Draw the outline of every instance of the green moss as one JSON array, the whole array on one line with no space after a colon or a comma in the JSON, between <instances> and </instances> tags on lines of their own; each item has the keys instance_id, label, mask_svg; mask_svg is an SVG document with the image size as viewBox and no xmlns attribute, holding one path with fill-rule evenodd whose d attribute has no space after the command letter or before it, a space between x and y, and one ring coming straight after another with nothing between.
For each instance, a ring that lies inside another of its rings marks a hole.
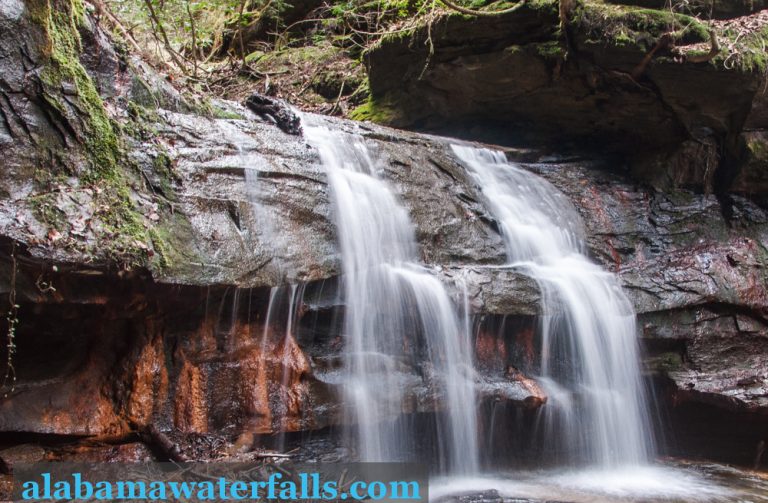
<instances>
[{"instance_id":1,"label":"green moss","mask_svg":"<svg viewBox=\"0 0 768 503\"><path fill-rule=\"evenodd\" d=\"M226 110L220 107L213 105L213 117L219 119L240 120L244 120L245 118L244 116L236 112L230 110Z\"/></svg>"},{"instance_id":2,"label":"green moss","mask_svg":"<svg viewBox=\"0 0 768 503\"><path fill-rule=\"evenodd\" d=\"M380 124L390 124L396 119L396 114L393 108L387 104L388 100L376 100L370 97L367 102L352 110L349 114L350 119L358 121L368 121Z\"/></svg>"},{"instance_id":3,"label":"green moss","mask_svg":"<svg viewBox=\"0 0 768 503\"><path fill-rule=\"evenodd\" d=\"M173 163L167 152L161 150L153 160L153 169L158 178L160 187L159 187L166 199L172 200L175 199L175 193L171 184L181 181L178 175L174 170Z\"/></svg>"},{"instance_id":4,"label":"green moss","mask_svg":"<svg viewBox=\"0 0 768 503\"><path fill-rule=\"evenodd\" d=\"M128 115L130 120L123 121L119 126L120 132L133 137L137 139L146 141L156 136L157 132L153 124L160 121L159 115L155 109L146 107L134 102L129 102L127 108Z\"/></svg>"},{"instance_id":5,"label":"green moss","mask_svg":"<svg viewBox=\"0 0 768 503\"><path fill-rule=\"evenodd\" d=\"M150 230L150 235L154 249L158 254L153 261L153 265L160 273L164 270L173 269L173 273L183 275L188 271L192 263L200 263L202 259L194 246L194 242L190 238L195 232L186 218L178 213L166 214L164 220ZM199 272L192 267L195 275Z\"/></svg>"},{"instance_id":6,"label":"green moss","mask_svg":"<svg viewBox=\"0 0 768 503\"><path fill-rule=\"evenodd\" d=\"M401 28L383 35L373 44L369 50L373 50L384 45L406 41L410 43L423 30L423 26L419 25L415 25L407 28Z\"/></svg>"},{"instance_id":7,"label":"green moss","mask_svg":"<svg viewBox=\"0 0 768 503\"><path fill-rule=\"evenodd\" d=\"M410 18L424 12L432 6L431 0L371 0L367 1L347 0L331 2L329 13L334 16L326 21L326 25L343 25L352 19L359 19L366 16L375 15L379 20L384 22Z\"/></svg>"},{"instance_id":8,"label":"green moss","mask_svg":"<svg viewBox=\"0 0 768 503\"><path fill-rule=\"evenodd\" d=\"M156 109L147 107L137 103L133 102L128 102L127 110L130 116L135 119L138 119L144 122L157 122L161 119Z\"/></svg>"},{"instance_id":9,"label":"green moss","mask_svg":"<svg viewBox=\"0 0 768 503\"><path fill-rule=\"evenodd\" d=\"M526 4L526 8L545 14L552 16L559 16L559 0L529 0Z\"/></svg>"},{"instance_id":10,"label":"green moss","mask_svg":"<svg viewBox=\"0 0 768 503\"><path fill-rule=\"evenodd\" d=\"M68 179L63 173L54 174L47 170L39 168L34 171L34 177L35 183L39 186L44 186L51 189L28 198L33 214L39 221L47 225L50 229L54 229L61 232L67 229L67 215L57 207L58 187L66 186Z\"/></svg>"},{"instance_id":11,"label":"green moss","mask_svg":"<svg viewBox=\"0 0 768 503\"><path fill-rule=\"evenodd\" d=\"M248 54L245 58L245 62L248 64L254 63L261 59L261 58L265 56L266 53L262 51L257 50Z\"/></svg>"},{"instance_id":12,"label":"green moss","mask_svg":"<svg viewBox=\"0 0 768 503\"><path fill-rule=\"evenodd\" d=\"M159 253L158 257L154 262L159 269L167 269L173 267L174 263L172 250L168 244L171 238L170 234L163 227L154 227L148 232L154 248Z\"/></svg>"},{"instance_id":13,"label":"green moss","mask_svg":"<svg viewBox=\"0 0 768 503\"><path fill-rule=\"evenodd\" d=\"M82 23L83 9L81 0L71 0L69 13L51 9L48 26L52 44L51 60L42 73L42 79L53 88L60 87L63 82L74 83L77 92L78 100L85 118L85 144L91 158L94 174L109 174L116 169L118 155L118 140L99 94L92 80L78 60L81 49L77 23Z\"/></svg>"},{"instance_id":14,"label":"green moss","mask_svg":"<svg viewBox=\"0 0 768 503\"><path fill-rule=\"evenodd\" d=\"M516 6L520 3L516 0L473 0L469 2L459 1L458 3L470 9L474 10L489 11L489 12L506 10ZM559 0L527 0L524 6L520 7L521 10L526 9L546 14L559 16Z\"/></svg>"},{"instance_id":15,"label":"green moss","mask_svg":"<svg viewBox=\"0 0 768 503\"><path fill-rule=\"evenodd\" d=\"M367 4L364 9L367 12L376 12L377 8L386 12L390 12L392 16L399 18L406 18L419 11L425 2L420 0L376 0Z\"/></svg>"},{"instance_id":16,"label":"green moss","mask_svg":"<svg viewBox=\"0 0 768 503\"><path fill-rule=\"evenodd\" d=\"M761 74L768 74L768 52L766 48L768 44L768 26L747 34L730 30L726 30L718 35L729 43L719 45L727 47L711 62L715 65L748 73L753 72Z\"/></svg>"},{"instance_id":17,"label":"green moss","mask_svg":"<svg viewBox=\"0 0 768 503\"><path fill-rule=\"evenodd\" d=\"M192 111L196 114L212 119L221 119L244 120L244 116L232 110L226 109L216 103L206 96L202 98L196 97L191 101Z\"/></svg>"},{"instance_id":18,"label":"green moss","mask_svg":"<svg viewBox=\"0 0 768 503\"><path fill-rule=\"evenodd\" d=\"M535 52L540 56L546 59L561 59L566 55L566 50L562 43L558 41L551 41L547 42L538 44L534 44Z\"/></svg>"},{"instance_id":19,"label":"green moss","mask_svg":"<svg viewBox=\"0 0 768 503\"><path fill-rule=\"evenodd\" d=\"M596 43L606 43L620 47L637 47L643 50L649 50L663 34L670 33L679 44L688 44L709 41L708 28L695 18L665 10L648 9L606 4L598 2L586 2L575 8L572 23L577 32L589 42Z\"/></svg>"},{"instance_id":20,"label":"green moss","mask_svg":"<svg viewBox=\"0 0 768 503\"><path fill-rule=\"evenodd\" d=\"M85 171L80 174L80 183L96 188L94 199L96 207L95 215L102 222L103 232L98 245L107 256L126 265L141 265L147 256L142 247L147 239L147 232L133 204L127 178L120 166L122 154L116 129L107 113L96 86L79 60L82 48L79 30L86 22L83 0L35 0L31 6L32 19L40 25L47 37L48 60L39 75L44 85L43 98L71 123L85 149L87 165ZM75 87L78 112L74 115L63 102L62 89L65 85ZM51 213L41 205L43 219L50 220ZM57 225L62 222L48 222Z\"/></svg>"}]
</instances>

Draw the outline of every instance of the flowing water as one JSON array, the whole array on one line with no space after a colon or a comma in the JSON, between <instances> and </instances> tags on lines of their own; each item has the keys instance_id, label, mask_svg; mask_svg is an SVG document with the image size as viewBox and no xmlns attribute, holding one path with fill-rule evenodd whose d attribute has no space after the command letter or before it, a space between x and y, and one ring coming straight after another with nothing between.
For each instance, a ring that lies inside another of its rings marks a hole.
<instances>
[{"instance_id":1,"label":"flowing water","mask_svg":"<svg viewBox=\"0 0 768 503\"><path fill-rule=\"evenodd\" d=\"M707 468L653 463L654 448L640 375L634 311L615 277L587 259L581 220L566 198L545 180L509 164L501 153L462 146L451 147L482 191L488 208L498 222L505 240L509 264L536 279L542 294L539 339L541 348L536 377L547 393L548 403L542 407L540 433L544 440L564 443L557 451L567 453L559 468L532 472L500 472L492 467L481 474L476 415L475 376L472 360L469 304L466 291L456 306L437 277L417 262L418 252L412 223L392 187L382 177L376 159L361 136L330 129L319 118L304 117L305 138L316 148L329 179L341 258L345 340L342 371L334 371L334 382L343 385L348 416L344 423L358 459L365 461L424 461L419 430L411 419L422 390L429 387L443 407L430 429L436 436L440 473L448 476L431 479L430 498L439 501L532 501L611 502L767 501L765 479L714 465ZM289 308L287 333L292 332L293 311ZM491 430L506 427L490 417ZM298 292L292 286L290 306Z\"/></svg>"},{"instance_id":2,"label":"flowing water","mask_svg":"<svg viewBox=\"0 0 768 503\"><path fill-rule=\"evenodd\" d=\"M609 468L640 465L649 461L653 450L645 397L640 375L634 311L615 277L587 259L580 219L565 197L545 180L510 164L502 153L484 149L455 145L452 150L466 166L485 197L488 208L499 224L504 238L509 262L520 268L538 282L542 294L540 382L547 392L548 401L544 408L543 427L565 443L563 450L588 465Z\"/></svg>"},{"instance_id":3,"label":"flowing water","mask_svg":"<svg viewBox=\"0 0 768 503\"><path fill-rule=\"evenodd\" d=\"M388 184L379 176L376 161L362 137L331 130L313 117L304 117L305 138L319 151L321 161L328 174L334 206L334 216L341 253L345 307L344 331L345 341L344 383L351 422L356 425L356 444L362 461L392 461L413 459L413 447L417 440L415 430L400 417L414 399L407 392L423 380L438 388L445 411L436 427L440 436L439 457L442 470L454 473L471 473L477 471L478 459L474 380L469 333L440 281L418 264L414 229L407 213Z\"/></svg>"},{"instance_id":4,"label":"flowing water","mask_svg":"<svg viewBox=\"0 0 768 503\"><path fill-rule=\"evenodd\" d=\"M460 501L467 503L482 503L506 501L520 503L568 502L573 503L747 503L768 502L768 479L764 473L753 472L715 464L673 462L665 465L618 468L607 473L604 469L583 470L576 472L515 472L504 476L450 477L430 480L430 500L441 503Z\"/></svg>"}]
</instances>

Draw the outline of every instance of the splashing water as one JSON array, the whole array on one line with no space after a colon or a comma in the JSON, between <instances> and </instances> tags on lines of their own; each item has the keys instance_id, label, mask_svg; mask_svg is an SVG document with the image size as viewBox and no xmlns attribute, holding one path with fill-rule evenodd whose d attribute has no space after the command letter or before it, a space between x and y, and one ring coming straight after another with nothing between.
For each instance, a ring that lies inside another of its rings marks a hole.
<instances>
[{"instance_id":1,"label":"splashing water","mask_svg":"<svg viewBox=\"0 0 768 503\"><path fill-rule=\"evenodd\" d=\"M408 215L387 183L378 176L376 163L362 137L331 130L314 117L303 117L305 137L318 151L329 178L341 255L345 304L345 386L352 422L357 425L356 441L362 461L394 461L411 459L417 438L412 426L401 417L415 398L405 391L424 381L438 390L445 410L437 426L440 467L452 473L472 473L478 469L473 371L468 333L443 285L418 264L414 230Z\"/></svg>"},{"instance_id":2,"label":"splashing water","mask_svg":"<svg viewBox=\"0 0 768 503\"><path fill-rule=\"evenodd\" d=\"M499 222L509 261L537 281L542 294L540 382L548 393L548 402L544 408L544 426L549 433L557 432L570 459L585 459L589 464L605 467L641 465L649 460L654 449L647 414L647 406L640 375L634 311L615 277L586 258L582 226L578 215L565 197L546 181L535 175L509 164L503 153L453 144L452 150L467 168L484 195L490 212Z\"/></svg>"}]
</instances>

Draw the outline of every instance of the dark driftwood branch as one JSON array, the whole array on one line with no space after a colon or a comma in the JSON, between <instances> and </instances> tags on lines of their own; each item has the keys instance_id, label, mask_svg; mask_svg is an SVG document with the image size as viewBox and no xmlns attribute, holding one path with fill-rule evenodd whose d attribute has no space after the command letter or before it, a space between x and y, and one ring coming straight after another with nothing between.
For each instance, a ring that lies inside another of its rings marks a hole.
<instances>
[{"instance_id":1,"label":"dark driftwood branch","mask_svg":"<svg viewBox=\"0 0 768 503\"><path fill-rule=\"evenodd\" d=\"M464 14L476 16L494 16L501 15L513 12L517 10L525 4L527 0L520 0L518 3L511 7L500 11L479 11L463 7L454 3L450 0L440 0L443 4L452 9Z\"/></svg>"},{"instance_id":2,"label":"dark driftwood branch","mask_svg":"<svg viewBox=\"0 0 768 503\"><path fill-rule=\"evenodd\" d=\"M142 435L144 442L158 448L169 460L179 462L187 462L191 460L188 457L182 453L178 445L171 440L166 434L162 432L154 425L150 425L142 431Z\"/></svg>"}]
</instances>

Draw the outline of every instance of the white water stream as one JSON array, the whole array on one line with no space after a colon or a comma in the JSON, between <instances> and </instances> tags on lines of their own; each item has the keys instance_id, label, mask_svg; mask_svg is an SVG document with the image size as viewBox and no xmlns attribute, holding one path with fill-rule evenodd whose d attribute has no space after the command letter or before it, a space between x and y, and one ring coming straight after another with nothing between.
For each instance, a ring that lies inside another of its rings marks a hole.
<instances>
[{"instance_id":1,"label":"white water stream","mask_svg":"<svg viewBox=\"0 0 768 503\"><path fill-rule=\"evenodd\" d=\"M487 208L498 222L506 244L508 262L536 280L542 292L539 375L534 376L549 396L541 416L542 438L556 442L566 458L559 466L582 465L581 470L563 469L532 472L481 473L468 298L459 307L451 301L442 283L419 263L413 224L393 188L382 178L377 160L361 136L329 128L321 118L303 117L305 137L316 148L328 177L341 256L345 343L341 376L348 416L344 423L360 461L424 461L418 444L425 439L409 417L417 408L413 390L430 388L442 407L433 428L440 472L448 477L432 479L431 500L447 501L493 489L505 497L586 502L647 501L731 501L738 493L686 467L672 468L653 464L654 447L647 414L648 406L641 381L634 312L616 277L587 259L580 217L564 196L544 179L512 165L497 151L454 145L453 149L483 193ZM286 334L293 333L296 301L303 295L291 286ZM271 291L266 323L269 327L277 290ZM764 501L749 488L744 501Z\"/></svg>"},{"instance_id":2,"label":"white water stream","mask_svg":"<svg viewBox=\"0 0 768 503\"><path fill-rule=\"evenodd\" d=\"M468 331L440 281L418 264L414 230L408 215L390 186L379 176L376 162L362 137L330 129L314 117L304 117L304 136L318 151L329 178L341 256L345 305L344 335L346 340L344 382L352 423L357 425L356 442L360 459L364 461L412 460L416 434L401 415L411 407L407 391L419 379L438 389L445 410L438 424L440 465L443 471L453 473L475 473L478 467L477 433L473 367ZM420 376L412 371L420 367Z\"/></svg>"},{"instance_id":3,"label":"white water stream","mask_svg":"<svg viewBox=\"0 0 768 503\"><path fill-rule=\"evenodd\" d=\"M542 293L540 381L549 395L544 410L544 426L566 445L558 447L594 466L610 468L648 463L654 450L647 414L648 409L641 380L634 311L618 282L617 278L590 261L585 255L584 237L579 217L565 197L544 179L508 163L503 153L485 149L455 145L452 150L466 166L483 193L490 212L499 223L506 247L508 260L536 280Z\"/></svg>"}]
</instances>

